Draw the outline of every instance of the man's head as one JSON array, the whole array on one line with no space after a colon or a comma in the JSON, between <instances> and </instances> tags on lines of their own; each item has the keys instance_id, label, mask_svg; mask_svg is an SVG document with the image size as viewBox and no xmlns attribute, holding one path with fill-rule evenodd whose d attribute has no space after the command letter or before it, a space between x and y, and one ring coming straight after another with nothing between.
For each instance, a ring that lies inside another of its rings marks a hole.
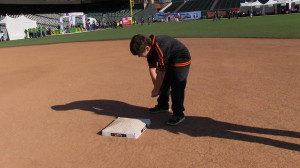
<instances>
[{"instance_id":1,"label":"man's head","mask_svg":"<svg viewBox=\"0 0 300 168\"><path fill-rule=\"evenodd\" d=\"M150 52L151 46L152 41L150 37L143 35L140 34L133 36L130 43L130 50L133 55L136 55L140 57L147 57L148 53Z\"/></svg>"}]
</instances>

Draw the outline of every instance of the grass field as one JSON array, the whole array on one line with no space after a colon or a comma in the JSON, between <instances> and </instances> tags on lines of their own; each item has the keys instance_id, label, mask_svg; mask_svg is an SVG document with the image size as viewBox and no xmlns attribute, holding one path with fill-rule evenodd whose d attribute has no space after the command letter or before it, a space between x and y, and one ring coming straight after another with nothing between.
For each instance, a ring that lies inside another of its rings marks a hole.
<instances>
[{"instance_id":1,"label":"grass field","mask_svg":"<svg viewBox=\"0 0 300 168\"><path fill-rule=\"evenodd\" d=\"M289 15L282 15L259 17L234 19L233 17L231 20L225 19L215 22L210 20L178 22L172 23L162 23L140 26L141 25L127 26L122 29L115 29L103 30L73 34L51 36L43 38L11 41L0 43L0 47L22 46L27 45L34 45L58 43L88 41L108 40L125 39L129 39L136 34L152 34L156 35L163 34L169 35L173 37L205 37L218 38L216 37L225 38L300 38L300 14L293 14Z\"/></svg>"}]
</instances>

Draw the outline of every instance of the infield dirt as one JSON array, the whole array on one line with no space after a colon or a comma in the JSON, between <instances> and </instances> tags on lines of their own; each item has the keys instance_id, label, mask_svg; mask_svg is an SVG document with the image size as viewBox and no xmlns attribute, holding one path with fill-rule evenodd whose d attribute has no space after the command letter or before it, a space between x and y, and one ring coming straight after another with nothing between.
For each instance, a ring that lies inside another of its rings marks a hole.
<instances>
[{"instance_id":1,"label":"infield dirt","mask_svg":"<svg viewBox=\"0 0 300 168\"><path fill-rule=\"evenodd\" d=\"M0 49L0 162L0 167L11 168L88 168L111 167L228 167L284 167L295 168L300 165L300 63L300 39L231 39L185 38L180 40L189 48L192 56L192 63L186 91L185 108L186 120L179 126L171 127L164 124L171 114L148 114L147 109L156 105L156 99L150 97L152 83L148 73L146 59L135 57L130 54L128 40L87 42L4 48ZM152 123L138 140L132 139L100 136L99 132L117 117L142 118L150 118Z\"/></svg>"}]
</instances>

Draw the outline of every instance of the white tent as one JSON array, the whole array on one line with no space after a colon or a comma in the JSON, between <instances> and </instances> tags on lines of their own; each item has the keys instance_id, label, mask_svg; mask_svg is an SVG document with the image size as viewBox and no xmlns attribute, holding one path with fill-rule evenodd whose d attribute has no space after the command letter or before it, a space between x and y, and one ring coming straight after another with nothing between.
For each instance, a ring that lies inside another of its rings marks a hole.
<instances>
[{"instance_id":1,"label":"white tent","mask_svg":"<svg viewBox=\"0 0 300 168\"><path fill-rule=\"evenodd\" d=\"M285 6L286 4L290 2L290 0L276 0L277 2L277 4L281 4L281 6Z\"/></svg>"},{"instance_id":2,"label":"white tent","mask_svg":"<svg viewBox=\"0 0 300 168\"><path fill-rule=\"evenodd\" d=\"M31 20L27 18L23 15L17 18L14 18L7 16L2 20L0 21L0 25L1 24L5 25L10 40L24 39L25 35L24 31L26 30L24 29L35 28L37 27L36 21L32 20Z\"/></svg>"},{"instance_id":3,"label":"white tent","mask_svg":"<svg viewBox=\"0 0 300 168\"><path fill-rule=\"evenodd\" d=\"M272 7L274 7L272 6L278 3L278 2L274 0L269 0L266 4L265 2L265 6Z\"/></svg>"},{"instance_id":4,"label":"white tent","mask_svg":"<svg viewBox=\"0 0 300 168\"><path fill-rule=\"evenodd\" d=\"M264 4L263 14L264 16L267 12L267 14L271 13L275 13L277 8L276 4L277 5L278 4L277 0L269 0L268 2Z\"/></svg>"},{"instance_id":5,"label":"white tent","mask_svg":"<svg viewBox=\"0 0 300 168\"><path fill-rule=\"evenodd\" d=\"M248 2L244 2L246 3L240 3L240 7L244 7L248 5Z\"/></svg>"},{"instance_id":6,"label":"white tent","mask_svg":"<svg viewBox=\"0 0 300 168\"><path fill-rule=\"evenodd\" d=\"M300 0L292 0L292 3L296 3L294 4L299 5L300 4Z\"/></svg>"},{"instance_id":7,"label":"white tent","mask_svg":"<svg viewBox=\"0 0 300 168\"><path fill-rule=\"evenodd\" d=\"M254 2L250 2L240 3L241 7L240 5L240 11L244 13L250 13L251 18L252 16L254 11L260 13L262 13L262 9L263 5L264 4L260 3L258 0Z\"/></svg>"},{"instance_id":8,"label":"white tent","mask_svg":"<svg viewBox=\"0 0 300 168\"><path fill-rule=\"evenodd\" d=\"M258 1L254 1L256 2L250 2L240 3L241 7L254 7L258 8L263 5L263 4Z\"/></svg>"},{"instance_id":9,"label":"white tent","mask_svg":"<svg viewBox=\"0 0 300 168\"><path fill-rule=\"evenodd\" d=\"M289 10L291 10L292 6L293 0L276 0L278 5L279 4L282 6L286 6L287 3L288 5Z\"/></svg>"},{"instance_id":10,"label":"white tent","mask_svg":"<svg viewBox=\"0 0 300 168\"><path fill-rule=\"evenodd\" d=\"M86 20L85 22L86 15L82 12L73 12L71 13L61 13L60 16L59 21L60 25L60 29L63 30L64 28L63 22L63 18L68 18L69 24L75 26L76 24L76 16L81 16L82 21L84 29L85 27Z\"/></svg>"}]
</instances>

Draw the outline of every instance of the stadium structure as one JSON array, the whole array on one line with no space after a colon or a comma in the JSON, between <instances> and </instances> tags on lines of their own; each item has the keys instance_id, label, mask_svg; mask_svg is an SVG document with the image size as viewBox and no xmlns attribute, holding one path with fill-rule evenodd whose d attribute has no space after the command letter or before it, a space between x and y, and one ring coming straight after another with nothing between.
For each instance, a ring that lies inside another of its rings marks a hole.
<instances>
[{"instance_id":1,"label":"stadium structure","mask_svg":"<svg viewBox=\"0 0 300 168\"><path fill-rule=\"evenodd\" d=\"M71 13L76 13L79 15L84 15L84 17L73 17L73 26L84 25L86 20L93 19L96 23L98 28L105 27L111 23L120 21L124 17L132 17L132 23L138 23L143 18L153 18L156 13L176 13L196 11L201 11L201 16L199 19L213 18L217 12L222 18L226 18L238 11L238 16L243 16L287 13L294 12L299 12L299 8L300 0L1 0L0 3L1 7L0 12L0 21L4 19L7 16L14 18L17 18L24 15L27 18L36 21L38 27L42 27L53 30L60 29L70 24L71 19L66 17L62 18L62 16L67 16Z\"/></svg>"}]
</instances>

